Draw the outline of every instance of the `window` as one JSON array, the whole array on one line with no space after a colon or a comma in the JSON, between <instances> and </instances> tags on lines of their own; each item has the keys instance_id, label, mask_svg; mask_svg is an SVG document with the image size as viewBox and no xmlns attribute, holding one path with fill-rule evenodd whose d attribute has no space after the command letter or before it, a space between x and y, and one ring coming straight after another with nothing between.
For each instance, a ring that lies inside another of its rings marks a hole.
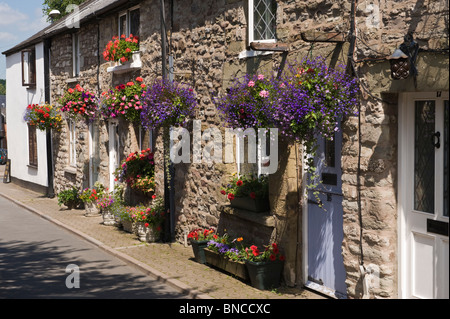
<instances>
[{"instance_id":1,"label":"window","mask_svg":"<svg viewBox=\"0 0 450 319\"><path fill-rule=\"evenodd\" d=\"M78 77L80 73L80 48L79 33L74 33L72 36L72 40L73 44L72 49L73 47L73 77Z\"/></svg>"},{"instance_id":2,"label":"window","mask_svg":"<svg viewBox=\"0 0 450 319\"><path fill-rule=\"evenodd\" d=\"M25 86L35 86L36 84L36 61L35 48L31 49L25 50L21 52L22 64L22 85Z\"/></svg>"},{"instance_id":3,"label":"window","mask_svg":"<svg viewBox=\"0 0 450 319\"><path fill-rule=\"evenodd\" d=\"M249 0L249 17L248 21L249 35L249 42L274 42L276 38L276 14L277 6L275 0Z\"/></svg>"},{"instance_id":4,"label":"window","mask_svg":"<svg viewBox=\"0 0 450 319\"><path fill-rule=\"evenodd\" d=\"M28 123L28 146L29 162L29 166L37 167L38 166L37 153L37 143L36 126L34 125L29 125Z\"/></svg>"},{"instance_id":5,"label":"window","mask_svg":"<svg viewBox=\"0 0 450 319\"><path fill-rule=\"evenodd\" d=\"M69 165L74 167L75 165L76 167L76 126L74 121L70 120L68 121L69 131Z\"/></svg>"},{"instance_id":6,"label":"window","mask_svg":"<svg viewBox=\"0 0 450 319\"><path fill-rule=\"evenodd\" d=\"M134 7L122 13L119 16L119 35L123 34L127 36L131 34L135 36L139 37L140 19L140 11L139 7Z\"/></svg>"}]
</instances>

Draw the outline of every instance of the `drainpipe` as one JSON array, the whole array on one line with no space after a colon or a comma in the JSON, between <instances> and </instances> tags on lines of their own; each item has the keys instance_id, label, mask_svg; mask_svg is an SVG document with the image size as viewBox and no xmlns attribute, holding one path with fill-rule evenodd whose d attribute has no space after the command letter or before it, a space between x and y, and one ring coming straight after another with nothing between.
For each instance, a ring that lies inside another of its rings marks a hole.
<instances>
[{"instance_id":1,"label":"drainpipe","mask_svg":"<svg viewBox=\"0 0 450 319\"><path fill-rule=\"evenodd\" d=\"M174 226L175 222L174 220L175 216L174 211L174 183L173 179L174 175L174 170L173 163L169 162L169 164L166 159L168 154L170 153L170 149L166 149L165 146L164 153L165 160L164 183L164 194L165 210L169 212L169 223L166 223L165 230L165 241L170 241L174 240ZM168 78L167 77L167 34L165 16L165 0L160 0L161 29L161 38L162 60L162 77L165 82Z\"/></svg>"},{"instance_id":2,"label":"drainpipe","mask_svg":"<svg viewBox=\"0 0 450 319\"><path fill-rule=\"evenodd\" d=\"M53 161L52 142L52 138L51 129L46 129L46 144L47 166L47 181L48 179L47 196L50 198L55 198L53 178L54 179ZM49 70L51 39L45 39L44 42L44 87L45 85L44 93L46 102L50 103L50 70Z\"/></svg>"}]
</instances>

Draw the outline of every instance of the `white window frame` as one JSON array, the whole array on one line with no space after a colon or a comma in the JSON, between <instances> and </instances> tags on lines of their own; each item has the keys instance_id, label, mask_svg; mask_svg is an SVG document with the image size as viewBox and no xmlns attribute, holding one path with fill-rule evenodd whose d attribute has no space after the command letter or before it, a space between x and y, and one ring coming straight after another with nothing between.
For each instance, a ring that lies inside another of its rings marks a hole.
<instances>
[{"instance_id":1,"label":"white window frame","mask_svg":"<svg viewBox=\"0 0 450 319\"><path fill-rule=\"evenodd\" d=\"M76 167L77 162L76 157L77 159L76 148L76 125L75 121L71 120L68 121L69 141L69 166L74 167Z\"/></svg>"},{"instance_id":2,"label":"white window frame","mask_svg":"<svg viewBox=\"0 0 450 319\"><path fill-rule=\"evenodd\" d=\"M35 87L36 85L36 51L35 47L21 51L22 73L22 86Z\"/></svg>"},{"instance_id":3,"label":"white window frame","mask_svg":"<svg viewBox=\"0 0 450 319\"><path fill-rule=\"evenodd\" d=\"M275 43L278 41L274 38L272 39L256 40L255 41L254 34L255 30L254 29L254 9L255 1L258 1L256 0L248 0L248 34L249 44L253 42L262 43ZM278 13L275 13L275 17L276 15ZM274 1L276 0L271 0Z\"/></svg>"},{"instance_id":4,"label":"white window frame","mask_svg":"<svg viewBox=\"0 0 450 319\"><path fill-rule=\"evenodd\" d=\"M80 51L80 34L78 33L73 33L72 36L72 45L73 65L73 77L78 77L80 73L81 54Z\"/></svg>"},{"instance_id":5,"label":"white window frame","mask_svg":"<svg viewBox=\"0 0 450 319\"><path fill-rule=\"evenodd\" d=\"M130 12L140 8L140 6L139 5L130 8L125 11L123 11L119 13L118 22L118 33L119 37L123 34L124 34L128 37L130 34ZM125 24L126 29L124 33L122 29L121 31L121 25L120 21L123 16L125 16L126 23ZM140 21L139 24L140 26Z\"/></svg>"}]
</instances>

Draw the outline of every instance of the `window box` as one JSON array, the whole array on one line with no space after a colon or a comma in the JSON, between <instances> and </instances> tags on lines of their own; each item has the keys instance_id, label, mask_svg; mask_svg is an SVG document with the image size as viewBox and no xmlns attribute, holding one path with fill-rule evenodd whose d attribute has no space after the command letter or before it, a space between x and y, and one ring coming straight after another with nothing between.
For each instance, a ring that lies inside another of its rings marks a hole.
<instances>
[{"instance_id":1,"label":"window box","mask_svg":"<svg viewBox=\"0 0 450 319\"><path fill-rule=\"evenodd\" d=\"M110 72L118 74L132 71L137 70L138 70L142 67L142 63L140 55L140 51L135 51L137 52L133 52L132 59L131 61L126 61L128 62L122 63L116 62L116 65L107 68L107 72Z\"/></svg>"}]
</instances>

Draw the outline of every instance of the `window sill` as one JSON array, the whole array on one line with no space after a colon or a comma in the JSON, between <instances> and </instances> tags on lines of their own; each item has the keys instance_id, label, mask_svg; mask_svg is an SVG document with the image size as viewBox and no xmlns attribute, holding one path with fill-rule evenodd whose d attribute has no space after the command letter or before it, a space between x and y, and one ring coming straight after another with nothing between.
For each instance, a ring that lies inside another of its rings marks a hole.
<instances>
[{"instance_id":1,"label":"window sill","mask_svg":"<svg viewBox=\"0 0 450 319\"><path fill-rule=\"evenodd\" d=\"M248 50L241 51L239 55L239 59L249 58L259 56L269 55L273 54L277 52L288 52L289 48L287 44L270 41L265 42L251 42Z\"/></svg>"},{"instance_id":2,"label":"window sill","mask_svg":"<svg viewBox=\"0 0 450 319\"><path fill-rule=\"evenodd\" d=\"M111 72L117 74L124 73L132 71L141 69L142 65L142 62L140 56L140 51L136 51L138 52L133 52L132 59L132 61L127 62L124 64L114 66L110 67L107 68L107 72L110 73Z\"/></svg>"},{"instance_id":3,"label":"window sill","mask_svg":"<svg viewBox=\"0 0 450 319\"><path fill-rule=\"evenodd\" d=\"M37 165L29 164L28 163L27 167L32 169L36 169L37 171L38 167Z\"/></svg>"},{"instance_id":4,"label":"window sill","mask_svg":"<svg viewBox=\"0 0 450 319\"><path fill-rule=\"evenodd\" d=\"M64 167L64 172L67 173L72 174L76 174L76 167L71 166L68 166Z\"/></svg>"},{"instance_id":5,"label":"window sill","mask_svg":"<svg viewBox=\"0 0 450 319\"><path fill-rule=\"evenodd\" d=\"M78 77L75 77L67 79L64 81L67 83L75 83L79 82L80 78Z\"/></svg>"}]
</instances>

